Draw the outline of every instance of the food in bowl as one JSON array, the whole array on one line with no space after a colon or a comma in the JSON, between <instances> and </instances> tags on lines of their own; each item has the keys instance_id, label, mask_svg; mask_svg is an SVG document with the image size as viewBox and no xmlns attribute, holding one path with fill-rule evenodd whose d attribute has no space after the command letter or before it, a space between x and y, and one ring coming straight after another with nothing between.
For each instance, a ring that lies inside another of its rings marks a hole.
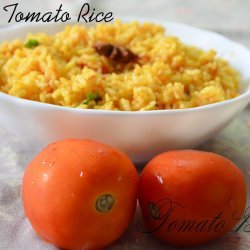
<instances>
[{"instance_id":1,"label":"food in bowl","mask_svg":"<svg viewBox=\"0 0 250 250\"><path fill-rule=\"evenodd\" d=\"M240 77L238 72L231 67L227 61L217 57L214 50L204 51L196 47L183 44L177 37L167 36L162 26L150 23L140 23L136 22L124 23L117 21L110 24L99 24L94 27L88 27L81 25L74 25L68 26L62 31L52 36L46 33L28 34L26 41L17 40L5 42L0 46L0 91L15 96L26 99L63 106L90 109L134 111L191 108L227 100L237 96Z\"/></svg>"},{"instance_id":2,"label":"food in bowl","mask_svg":"<svg viewBox=\"0 0 250 250\"><path fill-rule=\"evenodd\" d=\"M239 96L228 100L195 108L154 110L150 111L115 111L91 109L70 108L22 99L0 92L0 123L18 136L41 148L53 141L69 138L90 138L116 147L128 154L135 163L146 162L156 155L167 150L194 148L212 137L222 129L248 105L250 94L250 53L249 49L222 36L209 31L198 29L184 24L160 21L160 23L167 31L168 35L178 37L187 44L196 46L204 50L215 49L220 57L228 61L240 74L241 78L240 83ZM27 33L44 32L48 34L54 34L61 31L65 27L64 23L25 23L0 29L0 40L5 39L11 41L17 37L23 40L25 45ZM124 22L130 22L131 18L124 18ZM142 24L146 20L138 18ZM156 20L147 20L156 24Z\"/></svg>"}]
</instances>

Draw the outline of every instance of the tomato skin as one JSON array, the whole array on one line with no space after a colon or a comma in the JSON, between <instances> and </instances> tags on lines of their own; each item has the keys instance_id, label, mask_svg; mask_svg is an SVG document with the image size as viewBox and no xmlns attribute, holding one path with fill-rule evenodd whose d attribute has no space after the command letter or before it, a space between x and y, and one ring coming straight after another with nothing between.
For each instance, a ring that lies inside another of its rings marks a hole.
<instances>
[{"instance_id":1,"label":"tomato skin","mask_svg":"<svg viewBox=\"0 0 250 250\"><path fill-rule=\"evenodd\" d=\"M71 249L100 249L112 243L120 237L127 228L133 217L136 206L138 179L138 174L133 164L125 154L118 150L104 144L87 140L65 140L51 144L37 155L28 165L23 177L22 195L25 212L32 226L41 238L62 248ZM115 201L112 208L107 212L103 213L96 210L96 201L99 196L104 194L110 194L114 197Z\"/></svg>"},{"instance_id":2,"label":"tomato skin","mask_svg":"<svg viewBox=\"0 0 250 250\"><path fill-rule=\"evenodd\" d=\"M205 243L222 235L230 230L238 223L238 219L242 217L246 204L247 189L243 174L231 161L219 155L213 153L190 150L181 150L177 151L171 151L158 155L149 162L144 169L140 177L138 194L139 198L139 202L144 220L147 227L147 232L151 232L156 237L171 244L178 246L191 246ZM195 220L196 224L192 224ZM203 229L200 225L204 225ZM184 225L189 226L185 228Z\"/></svg>"}]
</instances>

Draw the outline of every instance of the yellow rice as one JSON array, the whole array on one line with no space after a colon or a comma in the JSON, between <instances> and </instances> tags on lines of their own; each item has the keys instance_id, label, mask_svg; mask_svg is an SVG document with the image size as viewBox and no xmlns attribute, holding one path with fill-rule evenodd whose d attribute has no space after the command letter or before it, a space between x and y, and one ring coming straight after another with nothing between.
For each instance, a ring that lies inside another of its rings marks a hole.
<instances>
[{"instance_id":1,"label":"yellow rice","mask_svg":"<svg viewBox=\"0 0 250 250\"><path fill-rule=\"evenodd\" d=\"M217 58L215 50L203 51L198 48L183 44L178 38L167 36L163 27L150 23L139 24L138 22L124 23L117 21L111 24L99 24L94 27L87 27L80 25L67 26L63 31L52 36L44 33L34 34L28 34L26 41L16 40L2 43L0 47L0 91L22 98L69 107L115 110L124 110L128 111L190 108L231 99L238 95L239 74L224 60ZM130 50L139 57L138 61L125 64L117 63L97 53L94 46L97 42L103 42L125 47ZM34 48L27 48L23 45L30 39L36 39L40 44ZM99 99L85 102L88 93L98 93Z\"/></svg>"}]
</instances>

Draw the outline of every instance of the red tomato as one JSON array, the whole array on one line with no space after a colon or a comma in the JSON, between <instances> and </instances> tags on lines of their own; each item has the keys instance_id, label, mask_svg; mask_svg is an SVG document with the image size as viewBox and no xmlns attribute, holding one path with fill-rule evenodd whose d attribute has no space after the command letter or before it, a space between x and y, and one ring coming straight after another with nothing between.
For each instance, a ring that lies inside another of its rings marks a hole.
<instances>
[{"instance_id":1,"label":"red tomato","mask_svg":"<svg viewBox=\"0 0 250 250\"><path fill-rule=\"evenodd\" d=\"M122 152L109 146L97 142L86 140L63 140L49 145L32 160L24 173L22 191L24 208L26 215L34 229L40 236L44 240L52 243L62 248L73 249L100 249L112 243L120 237L127 228L133 217L136 205L138 178L137 172L131 160Z\"/></svg>"},{"instance_id":2,"label":"red tomato","mask_svg":"<svg viewBox=\"0 0 250 250\"><path fill-rule=\"evenodd\" d=\"M171 244L181 246L190 246L205 243L222 235L231 230L243 213L246 205L246 184L242 173L231 161L219 155L213 153L188 150L172 151L161 154L157 156L148 163L142 173L139 184L139 201L145 223L147 227L146 231Z\"/></svg>"}]
</instances>

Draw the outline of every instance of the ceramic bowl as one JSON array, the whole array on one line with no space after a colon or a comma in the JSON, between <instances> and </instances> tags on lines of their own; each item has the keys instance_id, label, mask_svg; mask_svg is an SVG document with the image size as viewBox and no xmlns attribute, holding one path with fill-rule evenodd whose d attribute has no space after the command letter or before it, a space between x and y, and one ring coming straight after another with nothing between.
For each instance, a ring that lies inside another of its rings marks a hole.
<instances>
[{"instance_id":1,"label":"ceramic bowl","mask_svg":"<svg viewBox=\"0 0 250 250\"><path fill-rule=\"evenodd\" d=\"M26 100L0 93L0 124L12 131L19 137L25 138L41 148L51 142L65 138L86 138L100 141L119 148L128 154L132 158L135 163L147 161L157 154L164 151L176 149L193 148L211 138L222 129L236 116L246 107L250 99L250 52L247 48L228 39L222 36L209 31L199 29L183 24L168 22L161 22L154 20L146 20L152 22L161 24L166 28L167 34L179 37L183 43L197 46L205 50L210 49L215 49L219 56L229 61L231 65L240 72L242 79L240 87L240 95L233 99L209 105L194 108L178 110L165 110L132 112L120 111L85 110L63 107ZM26 23L0 29L0 42L17 38L24 39L27 33L46 32L52 34L64 28L65 24L52 23L48 24L31 24ZM138 21L145 21L143 18Z\"/></svg>"}]
</instances>

